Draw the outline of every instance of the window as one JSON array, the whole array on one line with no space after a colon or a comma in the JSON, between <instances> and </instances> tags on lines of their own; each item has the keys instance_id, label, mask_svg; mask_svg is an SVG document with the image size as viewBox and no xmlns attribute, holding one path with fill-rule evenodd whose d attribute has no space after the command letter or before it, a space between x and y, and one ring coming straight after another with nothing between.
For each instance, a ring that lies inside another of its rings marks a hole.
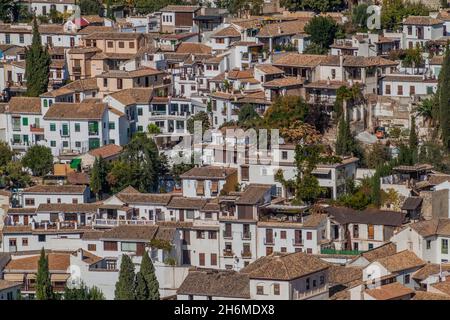
<instances>
[{"instance_id":1,"label":"window","mask_svg":"<svg viewBox=\"0 0 450 320\"><path fill-rule=\"evenodd\" d=\"M353 238L359 238L359 226L360 225L357 224L353 225Z\"/></svg>"},{"instance_id":2,"label":"window","mask_svg":"<svg viewBox=\"0 0 450 320\"><path fill-rule=\"evenodd\" d=\"M33 198L26 198L25 200L25 204L28 206L34 206L35 204L35 199Z\"/></svg>"},{"instance_id":3,"label":"window","mask_svg":"<svg viewBox=\"0 0 450 320\"><path fill-rule=\"evenodd\" d=\"M108 124L109 128L109 130L114 130L115 128L115 122L109 122L109 126Z\"/></svg>"},{"instance_id":4,"label":"window","mask_svg":"<svg viewBox=\"0 0 450 320\"><path fill-rule=\"evenodd\" d=\"M433 87L429 86L427 86L426 89L427 94L433 94L434 90L433 91Z\"/></svg>"},{"instance_id":5,"label":"window","mask_svg":"<svg viewBox=\"0 0 450 320\"><path fill-rule=\"evenodd\" d=\"M199 239L204 239L204 233L203 231L199 231L199 229L196 233L196 238Z\"/></svg>"},{"instance_id":6,"label":"window","mask_svg":"<svg viewBox=\"0 0 450 320\"><path fill-rule=\"evenodd\" d=\"M186 210L186 218L189 219L194 219L194 210Z\"/></svg>"},{"instance_id":7,"label":"window","mask_svg":"<svg viewBox=\"0 0 450 320\"><path fill-rule=\"evenodd\" d=\"M398 95L403 95L403 86L399 85L397 91Z\"/></svg>"},{"instance_id":8,"label":"window","mask_svg":"<svg viewBox=\"0 0 450 320\"><path fill-rule=\"evenodd\" d=\"M391 86L390 85L386 85L385 88L385 93L388 95L392 94L391 93Z\"/></svg>"},{"instance_id":9,"label":"window","mask_svg":"<svg viewBox=\"0 0 450 320\"><path fill-rule=\"evenodd\" d=\"M280 251L283 253L287 252L287 248L286 247L282 247L281 246Z\"/></svg>"},{"instance_id":10,"label":"window","mask_svg":"<svg viewBox=\"0 0 450 320\"><path fill-rule=\"evenodd\" d=\"M280 238L282 239L286 239L286 231L280 231Z\"/></svg>"},{"instance_id":11,"label":"window","mask_svg":"<svg viewBox=\"0 0 450 320\"><path fill-rule=\"evenodd\" d=\"M51 199L49 198L47 198L47 204L50 204L51 203Z\"/></svg>"},{"instance_id":12,"label":"window","mask_svg":"<svg viewBox=\"0 0 450 320\"><path fill-rule=\"evenodd\" d=\"M412 35L412 26L408 26L407 29L408 35Z\"/></svg>"},{"instance_id":13,"label":"window","mask_svg":"<svg viewBox=\"0 0 450 320\"><path fill-rule=\"evenodd\" d=\"M310 288L310 278L307 278L306 281L306 290L309 290Z\"/></svg>"},{"instance_id":14,"label":"window","mask_svg":"<svg viewBox=\"0 0 450 320\"><path fill-rule=\"evenodd\" d=\"M38 242L45 242L46 240L46 235L38 235Z\"/></svg>"},{"instance_id":15,"label":"window","mask_svg":"<svg viewBox=\"0 0 450 320\"><path fill-rule=\"evenodd\" d=\"M373 243L369 243L368 245L368 249L371 250L373 249Z\"/></svg>"},{"instance_id":16,"label":"window","mask_svg":"<svg viewBox=\"0 0 450 320\"><path fill-rule=\"evenodd\" d=\"M213 253L212 253L210 257L210 262L211 266L216 266L217 264L217 254Z\"/></svg>"},{"instance_id":17,"label":"window","mask_svg":"<svg viewBox=\"0 0 450 320\"><path fill-rule=\"evenodd\" d=\"M276 283L276 284L273 285L273 294L276 295L280 295L280 285Z\"/></svg>"},{"instance_id":18,"label":"window","mask_svg":"<svg viewBox=\"0 0 450 320\"><path fill-rule=\"evenodd\" d=\"M62 144L63 148L68 148L68 141L63 141Z\"/></svg>"},{"instance_id":19,"label":"window","mask_svg":"<svg viewBox=\"0 0 450 320\"><path fill-rule=\"evenodd\" d=\"M415 86L410 86L410 95L414 95L415 93Z\"/></svg>"},{"instance_id":20,"label":"window","mask_svg":"<svg viewBox=\"0 0 450 320\"><path fill-rule=\"evenodd\" d=\"M448 254L448 239L442 239L441 242L441 253L444 254Z\"/></svg>"},{"instance_id":21,"label":"window","mask_svg":"<svg viewBox=\"0 0 450 320\"><path fill-rule=\"evenodd\" d=\"M112 241L104 241L104 250L107 251L117 251L118 248L117 243L118 242Z\"/></svg>"},{"instance_id":22,"label":"window","mask_svg":"<svg viewBox=\"0 0 450 320\"><path fill-rule=\"evenodd\" d=\"M81 148L81 142L80 141L76 141L75 143L75 147L77 148Z\"/></svg>"},{"instance_id":23,"label":"window","mask_svg":"<svg viewBox=\"0 0 450 320\"><path fill-rule=\"evenodd\" d=\"M130 41L129 44L129 48L131 49L135 48L135 43L132 41Z\"/></svg>"},{"instance_id":24,"label":"window","mask_svg":"<svg viewBox=\"0 0 450 320\"><path fill-rule=\"evenodd\" d=\"M24 126L28 126L28 118L24 117L22 119L22 125Z\"/></svg>"},{"instance_id":25,"label":"window","mask_svg":"<svg viewBox=\"0 0 450 320\"><path fill-rule=\"evenodd\" d=\"M431 249L431 240L427 240L426 243L426 248L427 250Z\"/></svg>"},{"instance_id":26,"label":"window","mask_svg":"<svg viewBox=\"0 0 450 320\"><path fill-rule=\"evenodd\" d=\"M75 132L80 132L80 123L75 123L74 128L75 128Z\"/></svg>"},{"instance_id":27,"label":"window","mask_svg":"<svg viewBox=\"0 0 450 320\"><path fill-rule=\"evenodd\" d=\"M105 78L103 80L103 86L106 87L108 86L108 80L109 79Z\"/></svg>"},{"instance_id":28,"label":"window","mask_svg":"<svg viewBox=\"0 0 450 320\"><path fill-rule=\"evenodd\" d=\"M307 235L307 240L312 240L312 232L308 231L306 235Z\"/></svg>"},{"instance_id":29,"label":"window","mask_svg":"<svg viewBox=\"0 0 450 320\"><path fill-rule=\"evenodd\" d=\"M108 41L107 44L108 48L113 48L113 46L114 46L112 41Z\"/></svg>"},{"instance_id":30,"label":"window","mask_svg":"<svg viewBox=\"0 0 450 320\"><path fill-rule=\"evenodd\" d=\"M404 276L404 284L409 284L410 282L410 276L411 275L407 274L405 275Z\"/></svg>"},{"instance_id":31,"label":"window","mask_svg":"<svg viewBox=\"0 0 450 320\"><path fill-rule=\"evenodd\" d=\"M288 152L286 151L282 151L282 158L283 160L287 160L288 158Z\"/></svg>"},{"instance_id":32,"label":"window","mask_svg":"<svg viewBox=\"0 0 450 320\"><path fill-rule=\"evenodd\" d=\"M264 295L264 287L260 285L258 285L257 288L257 295Z\"/></svg>"},{"instance_id":33,"label":"window","mask_svg":"<svg viewBox=\"0 0 450 320\"><path fill-rule=\"evenodd\" d=\"M123 86L122 79L117 79L117 89L122 89Z\"/></svg>"},{"instance_id":34,"label":"window","mask_svg":"<svg viewBox=\"0 0 450 320\"><path fill-rule=\"evenodd\" d=\"M5 34L5 42L6 44L10 44L11 42L10 38L10 34Z\"/></svg>"},{"instance_id":35,"label":"window","mask_svg":"<svg viewBox=\"0 0 450 320\"><path fill-rule=\"evenodd\" d=\"M311 284L313 284L313 288L315 288L317 285L317 280L313 279L313 283Z\"/></svg>"},{"instance_id":36,"label":"window","mask_svg":"<svg viewBox=\"0 0 450 320\"><path fill-rule=\"evenodd\" d=\"M123 41L119 41L118 43L118 47L120 48L124 48L124 42Z\"/></svg>"},{"instance_id":37,"label":"window","mask_svg":"<svg viewBox=\"0 0 450 320\"><path fill-rule=\"evenodd\" d=\"M205 254L203 253L199 253L199 265L201 266L205 266Z\"/></svg>"},{"instance_id":38,"label":"window","mask_svg":"<svg viewBox=\"0 0 450 320\"><path fill-rule=\"evenodd\" d=\"M332 79L335 79L336 77L336 69L331 69L331 73Z\"/></svg>"},{"instance_id":39,"label":"window","mask_svg":"<svg viewBox=\"0 0 450 320\"><path fill-rule=\"evenodd\" d=\"M142 116L143 114L143 109L142 108L138 108L137 111L138 116Z\"/></svg>"},{"instance_id":40,"label":"window","mask_svg":"<svg viewBox=\"0 0 450 320\"><path fill-rule=\"evenodd\" d=\"M22 238L22 246L28 246L28 238Z\"/></svg>"},{"instance_id":41,"label":"window","mask_svg":"<svg viewBox=\"0 0 450 320\"><path fill-rule=\"evenodd\" d=\"M24 34L20 34L19 37L19 41L20 43L24 43Z\"/></svg>"},{"instance_id":42,"label":"window","mask_svg":"<svg viewBox=\"0 0 450 320\"><path fill-rule=\"evenodd\" d=\"M273 252L273 247L266 247L266 256L271 255Z\"/></svg>"},{"instance_id":43,"label":"window","mask_svg":"<svg viewBox=\"0 0 450 320\"><path fill-rule=\"evenodd\" d=\"M372 239L370 240L374 239L374 225L367 225L367 229L368 229L367 231L368 235L368 239Z\"/></svg>"},{"instance_id":44,"label":"window","mask_svg":"<svg viewBox=\"0 0 450 320\"><path fill-rule=\"evenodd\" d=\"M321 279L319 281L320 285L323 285L325 282L325 278L322 274L319 279Z\"/></svg>"},{"instance_id":45,"label":"window","mask_svg":"<svg viewBox=\"0 0 450 320\"><path fill-rule=\"evenodd\" d=\"M54 140L50 141L50 146L52 147L56 147L56 141L52 141Z\"/></svg>"},{"instance_id":46,"label":"window","mask_svg":"<svg viewBox=\"0 0 450 320\"><path fill-rule=\"evenodd\" d=\"M211 239L217 239L217 232L215 231L209 231L208 234L208 238Z\"/></svg>"},{"instance_id":47,"label":"window","mask_svg":"<svg viewBox=\"0 0 450 320\"><path fill-rule=\"evenodd\" d=\"M73 198L72 200L72 204L78 204L78 199L77 198Z\"/></svg>"},{"instance_id":48,"label":"window","mask_svg":"<svg viewBox=\"0 0 450 320\"><path fill-rule=\"evenodd\" d=\"M137 127L137 131L139 132L143 132L143 126L138 125L140 126Z\"/></svg>"},{"instance_id":49,"label":"window","mask_svg":"<svg viewBox=\"0 0 450 320\"><path fill-rule=\"evenodd\" d=\"M88 251L96 251L96 244L88 244Z\"/></svg>"}]
</instances>

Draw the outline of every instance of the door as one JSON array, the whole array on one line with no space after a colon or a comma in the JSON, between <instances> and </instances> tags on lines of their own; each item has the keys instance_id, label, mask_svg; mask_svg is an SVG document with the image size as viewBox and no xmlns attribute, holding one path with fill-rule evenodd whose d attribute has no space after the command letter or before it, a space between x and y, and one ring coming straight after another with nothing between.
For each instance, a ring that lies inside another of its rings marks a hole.
<instances>
[{"instance_id":1,"label":"door","mask_svg":"<svg viewBox=\"0 0 450 320\"><path fill-rule=\"evenodd\" d=\"M179 219L180 221L184 221L184 210L179 210Z\"/></svg>"},{"instance_id":2,"label":"door","mask_svg":"<svg viewBox=\"0 0 450 320\"><path fill-rule=\"evenodd\" d=\"M273 229L266 229L266 243L271 244L273 243Z\"/></svg>"},{"instance_id":3,"label":"door","mask_svg":"<svg viewBox=\"0 0 450 320\"><path fill-rule=\"evenodd\" d=\"M191 264L190 259L190 250L183 250L183 264L186 264L190 265Z\"/></svg>"}]
</instances>

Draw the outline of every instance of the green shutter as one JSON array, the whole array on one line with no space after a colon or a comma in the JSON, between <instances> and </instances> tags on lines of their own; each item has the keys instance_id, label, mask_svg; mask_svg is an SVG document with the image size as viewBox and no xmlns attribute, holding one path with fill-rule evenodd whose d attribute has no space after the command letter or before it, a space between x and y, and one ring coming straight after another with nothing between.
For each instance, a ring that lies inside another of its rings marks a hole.
<instances>
[{"instance_id":1,"label":"green shutter","mask_svg":"<svg viewBox=\"0 0 450 320\"><path fill-rule=\"evenodd\" d=\"M50 123L50 131L56 131L56 124L54 123Z\"/></svg>"},{"instance_id":2,"label":"green shutter","mask_svg":"<svg viewBox=\"0 0 450 320\"><path fill-rule=\"evenodd\" d=\"M28 126L28 118L24 117L23 119L22 117L22 122L23 126Z\"/></svg>"},{"instance_id":3,"label":"green shutter","mask_svg":"<svg viewBox=\"0 0 450 320\"><path fill-rule=\"evenodd\" d=\"M113 122L109 122L109 128L110 130L114 130L115 128L115 123Z\"/></svg>"},{"instance_id":4,"label":"green shutter","mask_svg":"<svg viewBox=\"0 0 450 320\"><path fill-rule=\"evenodd\" d=\"M67 136L69 135L68 128L68 124L63 124L62 127L62 134L63 136Z\"/></svg>"},{"instance_id":5,"label":"green shutter","mask_svg":"<svg viewBox=\"0 0 450 320\"><path fill-rule=\"evenodd\" d=\"M95 149L100 147L100 140L97 138L90 138L89 141L89 150Z\"/></svg>"},{"instance_id":6,"label":"green shutter","mask_svg":"<svg viewBox=\"0 0 450 320\"><path fill-rule=\"evenodd\" d=\"M56 141L50 141L50 146L52 147L56 147Z\"/></svg>"},{"instance_id":7,"label":"green shutter","mask_svg":"<svg viewBox=\"0 0 450 320\"><path fill-rule=\"evenodd\" d=\"M45 108L48 107L48 100L46 99L43 100L44 106Z\"/></svg>"}]
</instances>

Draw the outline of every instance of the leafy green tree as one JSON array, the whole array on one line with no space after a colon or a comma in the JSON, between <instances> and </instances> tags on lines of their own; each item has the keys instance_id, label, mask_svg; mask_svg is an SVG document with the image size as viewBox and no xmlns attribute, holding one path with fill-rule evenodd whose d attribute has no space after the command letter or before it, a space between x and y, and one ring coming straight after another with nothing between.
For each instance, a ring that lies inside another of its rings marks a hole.
<instances>
[{"instance_id":1,"label":"leafy green tree","mask_svg":"<svg viewBox=\"0 0 450 320\"><path fill-rule=\"evenodd\" d=\"M149 134L160 134L161 132L160 128L155 124L154 123L150 123L147 127L147 130Z\"/></svg>"},{"instance_id":2,"label":"leafy green tree","mask_svg":"<svg viewBox=\"0 0 450 320\"><path fill-rule=\"evenodd\" d=\"M26 62L25 76L27 83L27 96L36 97L48 90L49 74L51 59L47 49L42 46L41 39L36 18L33 21L33 33L31 46L25 50Z\"/></svg>"},{"instance_id":3,"label":"leafy green tree","mask_svg":"<svg viewBox=\"0 0 450 320\"><path fill-rule=\"evenodd\" d=\"M0 0L0 20L5 23L10 23L17 20L19 12L21 7L25 7L18 2L13 0Z\"/></svg>"},{"instance_id":4,"label":"leafy green tree","mask_svg":"<svg viewBox=\"0 0 450 320\"><path fill-rule=\"evenodd\" d=\"M403 62L403 66L407 68L411 68L413 72L417 71L420 66L424 63L424 61L421 48L417 47L418 48L410 48L405 50L404 55Z\"/></svg>"},{"instance_id":5,"label":"leafy green tree","mask_svg":"<svg viewBox=\"0 0 450 320\"><path fill-rule=\"evenodd\" d=\"M187 130L192 134L194 134L194 131L195 121L201 121L202 127L202 134L204 134L209 128L210 130L210 123L208 114L205 112L201 111L190 117L187 121Z\"/></svg>"},{"instance_id":6,"label":"leafy green tree","mask_svg":"<svg viewBox=\"0 0 450 320\"><path fill-rule=\"evenodd\" d=\"M98 287L94 286L89 290L89 300L106 300L106 299L103 293Z\"/></svg>"},{"instance_id":7,"label":"leafy green tree","mask_svg":"<svg viewBox=\"0 0 450 320\"><path fill-rule=\"evenodd\" d=\"M381 24L383 29L392 30L397 30L400 25L405 17L410 16L429 16L430 9L422 2L411 2L400 0L383 0L381 8Z\"/></svg>"},{"instance_id":8,"label":"leafy green tree","mask_svg":"<svg viewBox=\"0 0 450 320\"><path fill-rule=\"evenodd\" d=\"M422 117L425 123L429 123L432 122L434 114L435 104L436 100L433 96L432 98L427 98L422 100L418 107L416 109L416 115Z\"/></svg>"},{"instance_id":9,"label":"leafy green tree","mask_svg":"<svg viewBox=\"0 0 450 320\"><path fill-rule=\"evenodd\" d=\"M135 300L134 288L135 270L134 265L131 259L127 254L123 254L119 274L119 278L115 286L115 300Z\"/></svg>"},{"instance_id":10,"label":"leafy green tree","mask_svg":"<svg viewBox=\"0 0 450 320\"><path fill-rule=\"evenodd\" d=\"M111 0L106 0L106 17L111 20L115 21L115 17L112 9L111 8Z\"/></svg>"},{"instance_id":11,"label":"leafy green tree","mask_svg":"<svg viewBox=\"0 0 450 320\"><path fill-rule=\"evenodd\" d=\"M304 31L309 34L312 42L321 49L328 50L330 46L333 42L338 32L339 28L335 21L331 17L321 16L314 16L305 26Z\"/></svg>"},{"instance_id":12,"label":"leafy green tree","mask_svg":"<svg viewBox=\"0 0 450 320\"><path fill-rule=\"evenodd\" d=\"M38 262L38 267L36 279L36 300L51 300L55 298L51 282L48 262L48 258L45 253L44 248L41 248L40 258Z\"/></svg>"},{"instance_id":13,"label":"leafy green tree","mask_svg":"<svg viewBox=\"0 0 450 320\"><path fill-rule=\"evenodd\" d=\"M159 1L149 0L136 0L134 10L135 8L136 13L141 14L146 14L155 12L168 5L179 5L183 3L183 1L181 0L163 0Z\"/></svg>"},{"instance_id":14,"label":"leafy green tree","mask_svg":"<svg viewBox=\"0 0 450 320\"><path fill-rule=\"evenodd\" d=\"M53 24L58 24L63 23L64 19L62 14L58 12L55 8L51 8L50 11L49 15L50 19Z\"/></svg>"},{"instance_id":15,"label":"leafy green tree","mask_svg":"<svg viewBox=\"0 0 450 320\"><path fill-rule=\"evenodd\" d=\"M371 199L371 203L378 208L380 207L381 203L381 186L380 182L381 176L381 167L377 168L371 180L371 193L370 197Z\"/></svg>"},{"instance_id":16,"label":"leafy green tree","mask_svg":"<svg viewBox=\"0 0 450 320\"><path fill-rule=\"evenodd\" d=\"M345 8L345 2L342 0L281 0L279 5L290 11L307 11L311 10L317 12L323 12L340 11Z\"/></svg>"},{"instance_id":17,"label":"leafy green tree","mask_svg":"<svg viewBox=\"0 0 450 320\"><path fill-rule=\"evenodd\" d=\"M6 182L10 187L15 188L22 188L26 187L31 184L31 179L28 173L24 172L22 166L21 162L10 161L6 166L4 170L4 173Z\"/></svg>"},{"instance_id":18,"label":"leafy green tree","mask_svg":"<svg viewBox=\"0 0 450 320\"><path fill-rule=\"evenodd\" d=\"M107 180L112 192L116 193L122 190L126 187L130 185L136 185L134 178L135 175L130 174L134 169L131 164L125 161L121 160L117 160L112 163L111 168L107 176Z\"/></svg>"},{"instance_id":19,"label":"leafy green tree","mask_svg":"<svg viewBox=\"0 0 450 320\"><path fill-rule=\"evenodd\" d=\"M63 297L64 300L105 300L105 298L103 294L99 288L95 286L91 287L93 288L88 288L83 282L79 288L69 288L66 286L62 297Z\"/></svg>"},{"instance_id":20,"label":"leafy green tree","mask_svg":"<svg viewBox=\"0 0 450 320\"><path fill-rule=\"evenodd\" d=\"M136 300L148 300L148 290L146 282L141 272L137 272L135 282L135 294Z\"/></svg>"},{"instance_id":21,"label":"leafy green tree","mask_svg":"<svg viewBox=\"0 0 450 320\"><path fill-rule=\"evenodd\" d=\"M140 272L145 281L146 286L148 291L148 300L160 300L159 289L159 283L156 277L155 273L155 269L153 264L149 256L148 252L145 252L142 258Z\"/></svg>"},{"instance_id":22,"label":"leafy green tree","mask_svg":"<svg viewBox=\"0 0 450 320\"><path fill-rule=\"evenodd\" d=\"M423 163L430 163L437 170L446 173L450 173L450 157L448 151L441 146L438 142L434 141L429 141L422 144L420 148L420 151L418 156L419 158L418 162Z\"/></svg>"},{"instance_id":23,"label":"leafy green tree","mask_svg":"<svg viewBox=\"0 0 450 320\"><path fill-rule=\"evenodd\" d=\"M287 128L293 123L297 121L304 122L309 110L309 108L305 101L299 96L294 96L288 95L286 96L278 97L272 104L265 113L263 120L266 128Z\"/></svg>"},{"instance_id":24,"label":"leafy green tree","mask_svg":"<svg viewBox=\"0 0 450 320\"><path fill-rule=\"evenodd\" d=\"M238 119L239 123L245 123L251 121L251 120L260 118L258 114L255 110L255 107L250 104L244 104L240 109L238 115Z\"/></svg>"},{"instance_id":25,"label":"leafy green tree","mask_svg":"<svg viewBox=\"0 0 450 320\"><path fill-rule=\"evenodd\" d=\"M101 5L99 1L95 0L80 0L79 4L81 13L83 15L97 15L100 13L101 9Z\"/></svg>"},{"instance_id":26,"label":"leafy green tree","mask_svg":"<svg viewBox=\"0 0 450 320\"><path fill-rule=\"evenodd\" d=\"M0 168L6 166L8 162L10 162L11 161L14 154L14 153L6 142L2 141L0 141Z\"/></svg>"},{"instance_id":27,"label":"leafy green tree","mask_svg":"<svg viewBox=\"0 0 450 320\"><path fill-rule=\"evenodd\" d=\"M53 167L53 156L51 152L51 149L45 146L39 145L32 145L28 150L22 160L22 164L26 167L30 168L32 170L33 174L39 176L43 176L47 174L52 171Z\"/></svg>"},{"instance_id":28,"label":"leafy green tree","mask_svg":"<svg viewBox=\"0 0 450 320\"><path fill-rule=\"evenodd\" d=\"M103 193L107 192L108 188L108 183L107 179L108 171L108 167L106 161L100 156L95 159L91 172L90 179L90 186L91 190L95 193L98 200L102 198Z\"/></svg>"},{"instance_id":29,"label":"leafy green tree","mask_svg":"<svg viewBox=\"0 0 450 320\"><path fill-rule=\"evenodd\" d=\"M385 145L378 142L374 144L373 144L371 149L367 154L365 158L365 165L368 167L366 168L375 169L378 165L383 164L390 160L389 151L388 147Z\"/></svg>"}]
</instances>

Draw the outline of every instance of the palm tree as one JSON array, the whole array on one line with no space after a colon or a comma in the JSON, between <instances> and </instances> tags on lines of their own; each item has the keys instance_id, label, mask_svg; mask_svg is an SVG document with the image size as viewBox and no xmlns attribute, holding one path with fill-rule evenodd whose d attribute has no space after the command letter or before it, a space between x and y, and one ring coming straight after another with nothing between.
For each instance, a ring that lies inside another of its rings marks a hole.
<instances>
[{"instance_id":1,"label":"palm tree","mask_svg":"<svg viewBox=\"0 0 450 320\"><path fill-rule=\"evenodd\" d=\"M415 110L417 115L422 117L424 122L428 124L433 118L433 113L434 101L431 99L424 99L420 105Z\"/></svg>"}]
</instances>

